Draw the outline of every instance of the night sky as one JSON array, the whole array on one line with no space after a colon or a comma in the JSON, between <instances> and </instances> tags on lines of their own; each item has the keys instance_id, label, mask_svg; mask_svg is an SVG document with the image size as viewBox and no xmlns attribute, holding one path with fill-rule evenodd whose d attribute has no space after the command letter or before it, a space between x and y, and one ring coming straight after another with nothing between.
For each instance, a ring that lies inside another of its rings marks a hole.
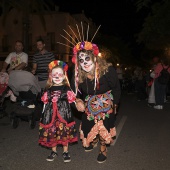
<instances>
[{"instance_id":1,"label":"night sky","mask_svg":"<svg viewBox=\"0 0 170 170\"><path fill-rule=\"evenodd\" d=\"M87 0L81 1L54 0L59 7L60 5L60 11L67 12L71 14L80 13L81 13L83 9L85 14L88 18L92 18L93 22L96 23L97 26L101 25L100 30L103 33L109 35L113 35L119 37L129 44L135 44L135 39L134 35L138 33L142 28L142 24L143 26L144 19L148 14L147 12L142 11L138 13L136 12L136 8L134 4L133 5L132 0L113 0L115 1L107 0L102 1L104 2L99 2L99 0Z\"/></svg>"}]
</instances>

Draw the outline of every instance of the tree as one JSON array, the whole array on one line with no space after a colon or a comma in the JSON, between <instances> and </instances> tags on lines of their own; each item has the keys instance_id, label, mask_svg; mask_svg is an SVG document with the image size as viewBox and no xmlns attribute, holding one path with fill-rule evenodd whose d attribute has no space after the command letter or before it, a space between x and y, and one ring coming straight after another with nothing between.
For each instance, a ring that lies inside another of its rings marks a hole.
<instances>
[{"instance_id":1,"label":"tree","mask_svg":"<svg viewBox=\"0 0 170 170\"><path fill-rule=\"evenodd\" d=\"M45 31L46 29L46 25L45 21L44 16L45 11L51 11L51 10L50 6L54 6L52 0L15 0L0 0L1 15L3 18L2 23L3 21L2 25L5 25L8 15L10 10L15 9L21 12L22 13L23 31L23 41L26 53L27 51L28 53L28 46L29 42L28 35L29 31L29 27L30 19L29 21L30 15L31 14L35 13L40 16L39 17L44 28Z\"/></svg>"},{"instance_id":2,"label":"tree","mask_svg":"<svg viewBox=\"0 0 170 170\"><path fill-rule=\"evenodd\" d=\"M105 53L105 58L109 61L115 64L117 63L126 64L132 64L133 60L132 57L131 50L127 44L122 41L119 37L110 36L102 34L96 38L96 41L97 43L100 47L101 52Z\"/></svg>"},{"instance_id":3,"label":"tree","mask_svg":"<svg viewBox=\"0 0 170 170\"><path fill-rule=\"evenodd\" d=\"M138 11L143 9L144 8L150 8L150 12L146 18L145 17L145 21L143 25L143 29L141 31L137 36L137 41L140 43L144 43L147 48L154 50L159 50L165 48L166 45L170 43L170 11L169 13L170 5L170 1L168 0L160 0L154 1L154 3L150 0L140 0L136 3L137 9Z\"/></svg>"}]
</instances>

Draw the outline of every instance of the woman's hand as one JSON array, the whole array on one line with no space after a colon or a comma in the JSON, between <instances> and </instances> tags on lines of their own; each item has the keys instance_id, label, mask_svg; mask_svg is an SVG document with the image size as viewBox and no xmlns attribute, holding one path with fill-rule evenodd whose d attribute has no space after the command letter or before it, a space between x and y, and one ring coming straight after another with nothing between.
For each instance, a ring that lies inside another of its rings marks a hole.
<instances>
[{"instance_id":1,"label":"woman's hand","mask_svg":"<svg viewBox=\"0 0 170 170\"><path fill-rule=\"evenodd\" d=\"M80 99L76 99L76 107L78 111L82 112L86 111L85 110L84 102Z\"/></svg>"}]
</instances>

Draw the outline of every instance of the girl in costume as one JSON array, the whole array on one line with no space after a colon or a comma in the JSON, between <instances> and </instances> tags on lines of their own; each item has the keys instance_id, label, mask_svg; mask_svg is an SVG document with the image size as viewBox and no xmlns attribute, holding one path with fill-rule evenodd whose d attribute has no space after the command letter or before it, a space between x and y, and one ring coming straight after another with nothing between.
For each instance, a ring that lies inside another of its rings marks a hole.
<instances>
[{"instance_id":1,"label":"girl in costume","mask_svg":"<svg viewBox=\"0 0 170 170\"><path fill-rule=\"evenodd\" d=\"M77 95L76 106L78 111L85 112L82 115L82 119L80 127L80 137L86 152L92 151L98 142L100 143L100 151L97 160L98 163L102 163L106 161L107 157L107 149L106 145L113 143L116 136L115 122L116 114L116 109L118 106L120 99L121 91L119 82L116 71L111 63L107 63L99 54L99 50L97 45L87 41L83 41L76 44L73 50L73 56L72 60L75 65L75 75L72 81L72 88L74 88Z\"/></svg>"},{"instance_id":2,"label":"girl in costume","mask_svg":"<svg viewBox=\"0 0 170 170\"><path fill-rule=\"evenodd\" d=\"M69 82L66 74L68 69L68 65L62 61L56 60L52 61L49 65L49 70L50 70L45 92L41 98L44 104L39 126L39 144L46 147L52 148L51 154L47 157L46 161L53 161L54 159L57 155L57 146L62 144L63 148L63 158L64 162L70 162L71 160L70 153L69 155L68 148L68 144L71 143L78 141L77 134L75 125L75 121L73 119L73 113L72 115L70 104L74 102L75 102L75 95L72 91L69 85Z\"/></svg>"}]
</instances>

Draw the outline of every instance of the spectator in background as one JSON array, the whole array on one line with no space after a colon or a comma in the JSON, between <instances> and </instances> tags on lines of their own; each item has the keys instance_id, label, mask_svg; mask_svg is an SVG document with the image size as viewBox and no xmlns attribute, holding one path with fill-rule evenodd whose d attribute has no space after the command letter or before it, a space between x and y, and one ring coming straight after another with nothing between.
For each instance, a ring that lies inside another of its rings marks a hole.
<instances>
[{"instance_id":1,"label":"spectator in background","mask_svg":"<svg viewBox=\"0 0 170 170\"><path fill-rule=\"evenodd\" d=\"M137 92L137 86L138 82L137 84L141 71L141 67L137 66L134 68L134 71L132 77L132 82L134 82L134 91Z\"/></svg>"},{"instance_id":2,"label":"spectator in background","mask_svg":"<svg viewBox=\"0 0 170 170\"><path fill-rule=\"evenodd\" d=\"M13 70L20 70L25 69L28 63L28 53L27 55L24 51L23 53L23 45L22 41L18 40L15 43L15 52L11 52L6 58L3 64L1 72L6 72L10 73Z\"/></svg>"},{"instance_id":3,"label":"spectator in background","mask_svg":"<svg viewBox=\"0 0 170 170\"><path fill-rule=\"evenodd\" d=\"M139 101L147 99L146 84L146 74L144 70L142 68L138 67L139 68L135 70L136 72L135 71L136 77L136 81L135 85L136 85L137 96L137 100Z\"/></svg>"},{"instance_id":4,"label":"spectator in background","mask_svg":"<svg viewBox=\"0 0 170 170\"><path fill-rule=\"evenodd\" d=\"M154 108L157 109L163 109L163 106L165 101L167 86L167 84L161 84L158 80L159 75L163 68L167 69L168 67L168 71L170 74L170 71L169 62L167 57L164 57L161 61L161 62L157 64L154 70L155 74L154 86L155 90L155 104Z\"/></svg>"},{"instance_id":5,"label":"spectator in background","mask_svg":"<svg viewBox=\"0 0 170 170\"><path fill-rule=\"evenodd\" d=\"M43 88L44 90L48 77L48 65L50 62L55 60L55 57L53 53L46 50L44 40L40 38L41 39L38 39L36 43L38 51L38 53L36 53L33 57L33 67L31 72L37 76L39 84L42 90Z\"/></svg>"},{"instance_id":6,"label":"spectator in background","mask_svg":"<svg viewBox=\"0 0 170 170\"><path fill-rule=\"evenodd\" d=\"M165 49L164 53L166 57L170 59L170 44L168 44ZM167 85L166 96L166 102L168 102L168 100L167 100L170 95L170 79Z\"/></svg>"},{"instance_id":7,"label":"spectator in background","mask_svg":"<svg viewBox=\"0 0 170 170\"><path fill-rule=\"evenodd\" d=\"M155 93L154 86L155 74L154 70L156 66L160 61L160 58L157 56L155 56L155 58L154 56L152 60L153 62L150 74L149 77L150 75L150 80L152 83L149 90L148 99L148 106L153 107L155 104Z\"/></svg>"},{"instance_id":8,"label":"spectator in background","mask_svg":"<svg viewBox=\"0 0 170 170\"><path fill-rule=\"evenodd\" d=\"M122 89L123 79L123 71L120 65L118 65L116 69L116 70L120 84L121 89Z\"/></svg>"},{"instance_id":9,"label":"spectator in background","mask_svg":"<svg viewBox=\"0 0 170 170\"><path fill-rule=\"evenodd\" d=\"M158 56L154 56L156 57L153 57L153 67L154 67L160 62L160 58Z\"/></svg>"}]
</instances>

